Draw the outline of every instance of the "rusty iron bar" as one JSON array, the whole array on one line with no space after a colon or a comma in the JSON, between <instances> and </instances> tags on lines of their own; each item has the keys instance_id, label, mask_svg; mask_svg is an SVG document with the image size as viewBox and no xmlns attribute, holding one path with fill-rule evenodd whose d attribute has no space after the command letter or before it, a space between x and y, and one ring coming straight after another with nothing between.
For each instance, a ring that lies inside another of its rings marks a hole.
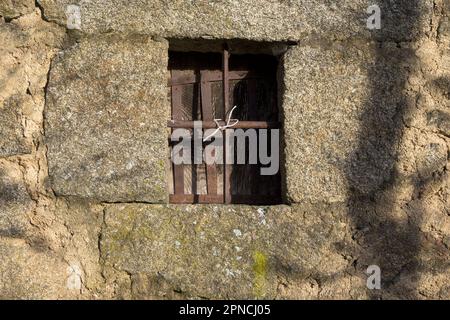
<instances>
[{"instance_id":1,"label":"rusty iron bar","mask_svg":"<svg viewBox=\"0 0 450 320\"><path fill-rule=\"evenodd\" d=\"M228 46L225 42L223 49L223 94L224 114L226 115L229 110L229 59L230 55L228 50ZM224 204L231 204L231 186L230 182L231 178L231 172L232 168L228 165L226 163L227 156L226 151L226 146L227 144L225 132L223 138L224 148L223 152L224 160L224 165L223 169L224 175L224 181L223 185L224 189L223 191L224 197Z\"/></svg>"}]
</instances>

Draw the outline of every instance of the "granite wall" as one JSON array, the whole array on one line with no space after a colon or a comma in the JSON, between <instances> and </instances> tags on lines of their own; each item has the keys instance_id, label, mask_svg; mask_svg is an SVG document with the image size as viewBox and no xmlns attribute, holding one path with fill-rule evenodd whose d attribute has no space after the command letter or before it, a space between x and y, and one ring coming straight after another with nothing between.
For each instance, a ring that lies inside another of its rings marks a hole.
<instances>
[{"instance_id":1,"label":"granite wall","mask_svg":"<svg viewBox=\"0 0 450 320\"><path fill-rule=\"evenodd\" d=\"M0 298L138 299L169 298L372 299L450 299L450 202L449 193L450 123L450 0L367 1L269 0L166 1L0 0L0 256ZM167 174L167 120L171 113L166 91L168 48L188 46L190 42L212 47L223 40L253 48L264 47L280 58L280 105L282 129L283 206L168 205ZM382 14L381 30L367 29L368 6L378 3ZM367 266L380 266L382 290L367 289Z\"/></svg>"}]
</instances>

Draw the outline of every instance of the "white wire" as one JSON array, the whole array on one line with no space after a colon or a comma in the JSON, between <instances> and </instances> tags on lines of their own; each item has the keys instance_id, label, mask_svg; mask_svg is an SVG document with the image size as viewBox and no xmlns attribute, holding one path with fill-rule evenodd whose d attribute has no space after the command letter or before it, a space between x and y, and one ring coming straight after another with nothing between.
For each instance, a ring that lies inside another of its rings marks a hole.
<instances>
[{"instance_id":1,"label":"white wire","mask_svg":"<svg viewBox=\"0 0 450 320\"><path fill-rule=\"evenodd\" d=\"M231 119L232 116L233 111L238 107L236 106L234 106L229 112L228 120L227 120L225 125L223 126L220 125L219 121L225 121L221 119L214 119L215 124L216 122L217 127L215 131L207 137L203 139L203 143L204 142L208 140L215 135L218 131L233 127L239 123L239 121L238 119ZM231 124L230 125L230 121L232 120L235 122Z\"/></svg>"}]
</instances>

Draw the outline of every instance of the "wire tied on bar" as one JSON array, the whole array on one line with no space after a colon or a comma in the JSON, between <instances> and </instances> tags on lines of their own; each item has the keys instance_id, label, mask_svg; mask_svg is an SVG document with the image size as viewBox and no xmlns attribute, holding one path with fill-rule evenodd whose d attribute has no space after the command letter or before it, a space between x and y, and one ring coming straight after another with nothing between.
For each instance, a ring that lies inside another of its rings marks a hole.
<instances>
[{"instance_id":1,"label":"wire tied on bar","mask_svg":"<svg viewBox=\"0 0 450 320\"><path fill-rule=\"evenodd\" d=\"M237 119L231 119L233 112L237 107L238 106L234 106L231 110L227 112L228 116L228 120L227 120L225 125L221 126L220 121L225 121L221 119L214 119L215 124L216 122L217 127L215 131L211 134L202 140L204 142L208 140L216 134L217 132L222 131L235 126L239 123L239 120Z\"/></svg>"}]
</instances>

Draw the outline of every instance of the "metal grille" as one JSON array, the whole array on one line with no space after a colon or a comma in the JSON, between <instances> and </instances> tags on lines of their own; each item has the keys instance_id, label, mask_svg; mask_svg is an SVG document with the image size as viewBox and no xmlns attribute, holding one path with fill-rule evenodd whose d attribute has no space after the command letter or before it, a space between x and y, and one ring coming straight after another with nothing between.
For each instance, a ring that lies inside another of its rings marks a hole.
<instances>
[{"instance_id":1,"label":"metal grille","mask_svg":"<svg viewBox=\"0 0 450 320\"><path fill-rule=\"evenodd\" d=\"M204 128L215 128L214 119L224 119L226 113L235 105L239 105L232 117L241 120L236 128L248 129L255 128L279 128L277 103L276 64L275 57L256 55L230 56L225 48L222 56L215 54L169 52L169 68L172 74L168 86L170 92L172 107L172 120L168 122L168 127L192 129L194 120L201 120ZM204 163L196 165L172 165L170 180L170 203L228 203L273 204L281 202L280 174L269 176L260 175L261 164L245 164L207 165ZM249 145L246 141L246 155L248 160Z\"/></svg>"}]
</instances>

